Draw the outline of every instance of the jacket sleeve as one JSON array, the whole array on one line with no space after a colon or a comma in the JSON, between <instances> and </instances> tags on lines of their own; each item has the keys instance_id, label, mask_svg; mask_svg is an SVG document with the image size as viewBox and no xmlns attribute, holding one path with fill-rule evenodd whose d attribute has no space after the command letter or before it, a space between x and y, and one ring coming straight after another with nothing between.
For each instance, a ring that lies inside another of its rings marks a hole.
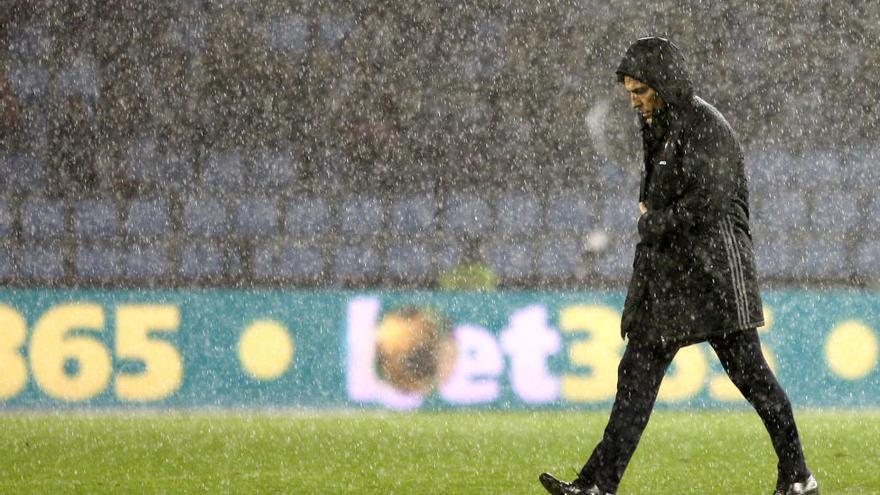
<instances>
[{"instance_id":1,"label":"jacket sleeve","mask_svg":"<svg viewBox=\"0 0 880 495\"><path fill-rule=\"evenodd\" d=\"M651 244L674 232L680 234L695 234L703 231L722 218L725 208L736 193L737 175L738 149L730 136L715 132L698 136L684 151L681 161L683 171L680 195L665 207L648 211L639 218L638 229L641 239Z\"/></svg>"}]
</instances>

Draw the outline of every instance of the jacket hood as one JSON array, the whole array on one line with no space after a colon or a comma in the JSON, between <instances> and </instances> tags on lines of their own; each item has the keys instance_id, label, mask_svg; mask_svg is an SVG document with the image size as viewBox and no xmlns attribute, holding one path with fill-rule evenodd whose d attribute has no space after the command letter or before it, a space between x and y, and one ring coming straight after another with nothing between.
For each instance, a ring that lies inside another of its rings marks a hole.
<instances>
[{"instance_id":1,"label":"jacket hood","mask_svg":"<svg viewBox=\"0 0 880 495\"><path fill-rule=\"evenodd\" d=\"M646 37L638 40L627 50L616 71L619 82L623 82L624 76L629 76L650 86L657 91L668 104L674 107L683 105L690 101L694 91L684 57L676 45L666 39L657 37Z\"/></svg>"}]
</instances>

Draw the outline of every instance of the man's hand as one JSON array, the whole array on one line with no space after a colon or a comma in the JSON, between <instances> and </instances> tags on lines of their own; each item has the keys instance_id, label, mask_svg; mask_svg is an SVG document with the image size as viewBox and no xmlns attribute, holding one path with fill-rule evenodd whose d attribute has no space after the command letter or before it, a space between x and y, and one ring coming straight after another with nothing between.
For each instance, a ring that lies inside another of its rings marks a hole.
<instances>
[{"instance_id":1,"label":"man's hand","mask_svg":"<svg viewBox=\"0 0 880 495\"><path fill-rule=\"evenodd\" d=\"M648 209L644 202L640 202L639 205L639 209L641 214L644 214L648 212Z\"/></svg>"}]
</instances>

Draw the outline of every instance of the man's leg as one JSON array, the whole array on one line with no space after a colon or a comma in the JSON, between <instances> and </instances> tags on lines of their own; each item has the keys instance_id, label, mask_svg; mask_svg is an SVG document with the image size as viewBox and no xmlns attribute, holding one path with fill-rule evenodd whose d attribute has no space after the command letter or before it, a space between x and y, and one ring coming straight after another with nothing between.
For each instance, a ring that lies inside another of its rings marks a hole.
<instances>
[{"instance_id":1,"label":"man's leg","mask_svg":"<svg viewBox=\"0 0 880 495\"><path fill-rule=\"evenodd\" d=\"M709 339L725 370L733 382L758 413L770 436L774 448L779 460L778 467L778 486L804 480L811 474L806 465L801 443L789 399L777 381L763 356L758 335L755 329L736 331Z\"/></svg>"},{"instance_id":2,"label":"man's leg","mask_svg":"<svg viewBox=\"0 0 880 495\"><path fill-rule=\"evenodd\" d=\"M617 393L603 437L579 475L580 482L589 486L595 484L604 491L614 493L646 427L655 402L660 384L667 369L678 350L677 346L671 348L657 344L650 345L630 340L619 365L618 372Z\"/></svg>"}]
</instances>

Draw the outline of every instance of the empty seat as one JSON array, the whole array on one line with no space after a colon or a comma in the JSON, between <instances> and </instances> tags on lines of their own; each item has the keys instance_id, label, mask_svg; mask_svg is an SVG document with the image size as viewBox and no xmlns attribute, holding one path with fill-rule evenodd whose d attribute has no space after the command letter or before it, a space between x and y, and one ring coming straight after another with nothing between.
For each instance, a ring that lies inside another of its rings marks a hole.
<instances>
[{"instance_id":1,"label":"empty seat","mask_svg":"<svg viewBox=\"0 0 880 495\"><path fill-rule=\"evenodd\" d=\"M798 267L796 272L798 276L813 280L841 280L849 277L851 271L848 261L846 243L838 237L817 235L809 237L806 242L806 248L801 262Z\"/></svg>"},{"instance_id":2,"label":"empty seat","mask_svg":"<svg viewBox=\"0 0 880 495\"><path fill-rule=\"evenodd\" d=\"M129 204L125 224L125 231L128 236L137 239L149 239L163 237L171 232L171 215L168 200L164 198L145 198L132 200Z\"/></svg>"},{"instance_id":3,"label":"empty seat","mask_svg":"<svg viewBox=\"0 0 880 495\"><path fill-rule=\"evenodd\" d=\"M247 176L246 163L241 153L237 151L214 151L207 154L202 163L201 186L205 192L212 194L223 194L228 191L238 191L246 188L245 180Z\"/></svg>"},{"instance_id":4,"label":"empty seat","mask_svg":"<svg viewBox=\"0 0 880 495\"><path fill-rule=\"evenodd\" d=\"M29 198L21 204L21 219L22 235L27 238L48 239L61 237L65 231L65 205L62 200L43 198Z\"/></svg>"},{"instance_id":5,"label":"empty seat","mask_svg":"<svg viewBox=\"0 0 880 495\"><path fill-rule=\"evenodd\" d=\"M48 70L40 66L23 64L14 66L10 71L8 76L10 84L15 95L22 103L29 104L33 104L38 102L48 96L49 92L50 74Z\"/></svg>"},{"instance_id":6,"label":"empty seat","mask_svg":"<svg viewBox=\"0 0 880 495\"><path fill-rule=\"evenodd\" d=\"M392 233L399 234L418 235L431 234L435 230L437 207L434 196L430 195L415 196L395 198L389 208L389 227Z\"/></svg>"},{"instance_id":7,"label":"empty seat","mask_svg":"<svg viewBox=\"0 0 880 495\"><path fill-rule=\"evenodd\" d=\"M50 283L58 281L65 277L64 251L59 243L41 243L26 243L21 247L20 256L19 273L23 281L27 282Z\"/></svg>"},{"instance_id":8,"label":"empty seat","mask_svg":"<svg viewBox=\"0 0 880 495\"><path fill-rule=\"evenodd\" d=\"M771 149L767 150L753 150L745 155L745 166L751 185L758 191L777 191L783 189L792 189L798 184L798 174L802 172L797 166L796 161L786 150Z\"/></svg>"},{"instance_id":9,"label":"empty seat","mask_svg":"<svg viewBox=\"0 0 880 495\"><path fill-rule=\"evenodd\" d=\"M90 199L77 201L73 206L73 227L74 235L79 239L89 239L104 238L118 235L120 230L119 225L118 210L116 201L110 198Z\"/></svg>"},{"instance_id":10,"label":"empty seat","mask_svg":"<svg viewBox=\"0 0 880 495\"><path fill-rule=\"evenodd\" d=\"M531 243L526 239L494 239L484 246L483 250L486 263L501 279L511 281L520 281L530 278L534 273L534 255Z\"/></svg>"},{"instance_id":11,"label":"empty seat","mask_svg":"<svg viewBox=\"0 0 880 495\"><path fill-rule=\"evenodd\" d=\"M194 155L189 151L163 147L154 137L146 136L131 144L122 163L122 170L125 177L142 186L163 191L179 191L192 187L194 176Z\"/></svg>"},{"instance_id":12,"label":"empty seat","mask_svg":"<svg viewBox=\"0 0 880 495\"><path fill-rule=\"evenodd\" d=\"M275 267L276 273L285 278L300 281L318 281L324 276L325 268L325 248L311 243L288 242L278 245L278 249Z\"/></svg>"},{"instance_id":13,"label":"empty seat","mask_svg":"<svg viewBox=\"0 0 880 495\"><path fill-rule=\"evenodd\" d=\"M22 63L49 60L52 54L54 44L52 35L47 27L33 24L21 25L17 25L13 23L10 27L10 33L8 49L8 54L11 61Z\"/></svg>"},{"instance_id":14,"label":"empty seat","mask_svg":"<svg viewBox=\"0 0 880 495\"><path fill-rule=\"evenodd\" d=\"M337 282L345 283L356 282L368 282L376 279L380 273L381 267L381 255L378 248L368 243L361 244L343 244L335 247L334 254L333 274Z\"/></svg>"},{"instance_id":15,"label":"empty seat","mask_svg":"<svg viewBox=\"0 0 880 495\"><path fill-rule=\"evenodd\" d=\"M121 249L115 245L101 244L81 244L77 246L75 260L75 271L78 278L91 281L109 282L118 279L123 272L122 256Z\"/></svg>"},{"instance_id":16,"label":"empty seat","mask_svg":"<svg viewBox=\"0 0 880 495\"><path fill-rule=\"evenodd\" d=\"M465 260L466 250L464 246L454 238L440 238L435 246L434 257L434 261L438 271L445 272L453 269L457 267Z\"/></svg>"},{"instance_id":17,"label":"empty seat","mask_svg":"<svg viewBox=\"0 0 880 495\"><path fill-rule=\"evenodd\" d=\"M359 196L344 199L339 211L341 231L345 234L366 235L378 233L384 231L384 222L385 214L383 201L378 198L363 196Z\"/></svg>"},{"instance_id":18,"label":"empty seat","mask_svg":"<svg viewBox=\"0 0 880 495\"><path fill-rule=\"evenodd\" d=\"M254 277L261 280L278 281L292 280L297 281L309 281L316 280L321 274L323 270L323 249L312 243L280 238L255 244L251 264L251 269Z\"/></svg>"},{"instance_id":19,"label":"empty seat","mask_svg":"<svg viewBox=\"0 0 880 495\"><path fill-rule=\"evenodd\" d=\"M878 221L878 213L880 213L880 195L877 195L875 190L870 199L867 206L867 209L860 214L860 228L865 233L866 237L871 239L880 240L880 221Z\"/></svg>"},{"instance_id":20,"label":"empty seat","mask_svg":"<svg viewBox=\"0 0 880 495\"><path fill-rule=\"evenodd\" d=\"M3 191L16 194L29 194L38 193L46 189L47 182L45 162L41 156L30 153L20 153L7 156L2 160L2 172L0 172L0 185Z\"/></svg>"},{"instance_id":21,"label":"empty seat","mask_svg":"<svg viewBox=\"0 0 880 495\"><path fill-rule=\"evenodd\" d=\"M546 279L562 279L572 277L581 260L584 251L583 244L579 238L574 236L566 236L557 238L545 239L537 255L537 274Z\"/></svg>"},{"instance_id":22,"label":"empty seat","mask_svg":"<svg viewBox=\"0 0 880 495\"><path fill-rule=\"evenodd\" d=\"M331 14L322 14L319 18L319 37L322 43L328 46L334 46L341 42L345 37L357 27L357 22L355 18L351 16L343 16Z\"/></svg>"},{"instance_id":23,"label":"empty seat","mask_svg":"<svg viewBox=\"0 0 880 495\"><path fill-rule=\"evenodd\" d=\"M179 12L178 16L168 20L168 28L165 36L162 40L168 45L186 52L194 56L200 55L204 53L208 29L206 20L201 11L201 6L189 4L183 6L183 12Z\"/></svg>"},{"instance_id":24,"label":"empty seat","mask_svg":"<svg viewBox=\"0 0 880 495\"><path fill-rule=\"evenodd\" d=\"M195 158L192 152L187 150L170 149L166 149L157 157L156 168L156 174L157 182L154 183L159 189L177 191L184 190L193 186L195 173Z\"/></svg>"},{"instance_id":25,"label":"empty seat","mask_svg":"<svg viewBox=\"0 0 880 495\"><path fill-rule=\"evenodd\" d=\"M218 237L228 234L229 225L225 203L218 199L206 197L191 197L184 203L183 212L183 225L184 233L191 236L208 237Z\"/></svg>"},{"instance_id":26,"label":"empty seat","mask_svg":"<svg viewBox=\"0 0 880 495\"><path fill-rule=\"evenodd\" d=\"M810 218L812 230L818 233L843 233L855 230L858 226L859 215L858 198L851 192L827 192L817 192L814 203L813 212Z\"/></svg>"},{"instance_id":27,"label":"empty seat","mask_svg":"<svg viewBox=\"0 0 880 495\"><path fill-rule=\"evenodd\" d=\"M795 277L802 258L802 250L798 240L783 233L768 234L755 238L755 252L757 272L760 278L791 279Z\"/></svg>"},{"instance_id":28,"label":"empty seat","mask_svg":"<svg viewBox=\"0 0 880 495\"><path fill-rule=\"evenodd\" d=\"M877 165L880 161L880 148L873 146L872 147L854 148L847 156L844 161L844 186L850 190L868 188L875 188L880 181L880 169Z\"/></svg>"},{"instance_id":29,"label":"empty seat","mask_svg":"<svg viewBox=\"0 0 880 495\"><path fill-rule=\"evenodd\" d=\"M476 193L460 193L451 195L446 201L442 219L442 229L456 235L477 235L486 233L492 223L491 209L486 201Z\"/></svg>"},{"instance_id":30,"label":"empty seat","mask_svg":"<svg viewBox=\"0 0 880 495\"><path fill-rule=\"evenodd\" d=\"M405 282L424 282L437 275L433 263L432 249L430 243L423 241L415 241L407 239L392 242L386 252L386 273L392 278Z\"/></svg>"},{"instance_id":31,"label":"empty seat","mask_svg":"<svg viewBox=\"0 0 880 495\"><path fill-rule=\"evenodd\" d=\"M323 197L299 197L287 201L285 205L286 209L284 226L285 232L300 237L312 238L317 235L329 232L333 226L333 218L329 202Z\"/></svg>"},{"instance_id":32,"label":"empty seat","mask_svg":"<svg viewBox=\"0 0 880 495\"><path fill-rule=\"evenodd\" d=\"M224 275L225 271L225 257L223 248L217 243L209 241L195 241L183 245L180 251L179 273L184 278L190 280L196 280L215 279Z\"/></svg>"},{"instance_id":33,"label":"empty seat","mask_svg":"<svg viewBox=\"0 0 880 495\"><path fill-rule=\"evenodd\" d=\"M774 232L786 232L805 231L809 226L807 203L803 194L799 192L792 192L774 191L762 198L759 208L756 212L755 221L759 228Z\"/></svg>"},{"instance_id":34,"label":"empty seat","mask_svg":"<svg viewBox=\"0 0 880 495\"><path fill-rule=\"evenodd\" d=\"M154 242L147 244L135 244L128 246L124 255L124 275L127 280L146 282L154 282L168 277L173 269L167 246L163 243Z\"/></svg>"},{"instance_id":35,"label":"empty seat","mask_svg":"<svg viewBox=\"0 0 880 495\"><path fill-rule=\"evenodd\" d=\"M510 236L534 234L542 227L542 207L539 199L535 194L521 193L510 193L500 195L495 201L496 221L496 232L504 236Z\"/></svg>"},{"instance_id":36,"label":"empty seat","mask_svg":"<svg viewBox=\"0 0 880 495\"><path fill-rule=\"evenodd\" d=\"M250 182L257 193L282 191L288 190L297 185L299 174L299 164L291 152L263 152L254 159Z\"/></svg>"},{"instance_id":37,"label":"empty seat","mask_svg":"<svg viewBox=\"0 0 880 495\"><path fill-rule=\"evenodd\" d=\"M566 191L550 199L547 209L546 218L547 229L558 234L573 233L582 234L590 231L595 227L596 217L594 206L586 191Z\"/></svg>"},{"instance_id":38,"label":"empty seat","mask_svg":"<svg viewBox=\"0 0 880 495\"><path fill-rule=\"evenodd\" d=\"M634 195L638 193L639 178L637 174L628 171L615 163L607 161L603 161L597 168L596 177L596 181L598 185L605 194L614 196L627 195Z\"/></svg>"},{"instance_id":39,"label":"empty seat","mask_svg":"<svg viewBox=\"0 0 880 495\"><path fill-rule=\"evenodd\" d=\"M100 78L96 62L92 57L82 54L69 62L69 64L61 69L58 75L58 87L60 94L65 96L76 95L84 97L93 100L97 98L100 82Z\"/></svg>"},{"instance_id":40,"label":"empty seat","mask_svg":"<svg viewBox=\"0 0 880 495\"><path fill-rule=\"evenodd\" d=\"M612 238L612 242L608 246L606 250L596 257L596 272L601 276L607 279L620 283L627 282L631 276L635 252L636 241L632 236Z\"/></svg>"},{"instance_id":41,"label":"empty seat","mask_svg":"<svg viewBox=\"0 0 880 495\"><path fill-rule=\"evenodd\" d=\"M272 20L266 23L265 28L266 44L273 50L280 51L292 54L304 54L308 48L311 36L311 29L309 20L305 17L300 15L287 15L286 17Z\"/></svg>"},{"instance_id":42,"label":"empty seat","mask_svg":"<svg viewBox=\"0 0 880 495\"><path fill-rule=\"evenodd\" d=\"M258 198L241 198L234 203L234 228L237 235L248 238L272 236L278 233L280 213L277 198L262 197Z\"/></svg>"},{"instance_id":43,"label":"empty seat","mask_svg":"<svg viewBox=\"0 0 880 495\"><path fill-rule=\"evenodd\" d=\"M844 176L841 155L835 151L831 150L821 150L807 153L799 159L796 165L799 171L799 178L801 189L813 189L826 190L830 187L839 187L844 181Z\"/></svg>"},{"instance_id":44,"label":"empty seat","mask_svg":"<svg viewBox=\"0 0 880 495\"><path fill-rule=\"evenodd\" d=\"M861 243L856 249L854 258L855 272L858 276L877 280L880 279L880 240L875 239L870 241Z\"/></svg>"},{"instance_id":45,"label":"empty seat","mask_svg":"<svg viewBox=\"0 0 880 495\"><path fill-rule=\"evenodd\" d=\"M0 198L0 236L1 236L8 241L13 232L14 215L9 201L4 198Z\"/></svg>"},{"instance_id":46,"label":"empty seat","mask_svg":"<svg viewBox=\"0 0 880 495\"><path fill-rule=\"evenodd\" d=\"M14 277L16 269L16 250L10 241L4 241L0 246L0 279L5 280Z\"/></svg>"},{"instance_id":47,"label":"empty seat","mask_svg":"<svg viewBox=\"0 0 880 495\"><path fill-rule=\"evenodd\" d=\"M604 197L601 201L601 223L603 230L614 233L621 236L629 236L637 232L637 224L640 213L638 207L637 194L626 194L624 195L614 195Z\"/></svg>"}]
</instances>

